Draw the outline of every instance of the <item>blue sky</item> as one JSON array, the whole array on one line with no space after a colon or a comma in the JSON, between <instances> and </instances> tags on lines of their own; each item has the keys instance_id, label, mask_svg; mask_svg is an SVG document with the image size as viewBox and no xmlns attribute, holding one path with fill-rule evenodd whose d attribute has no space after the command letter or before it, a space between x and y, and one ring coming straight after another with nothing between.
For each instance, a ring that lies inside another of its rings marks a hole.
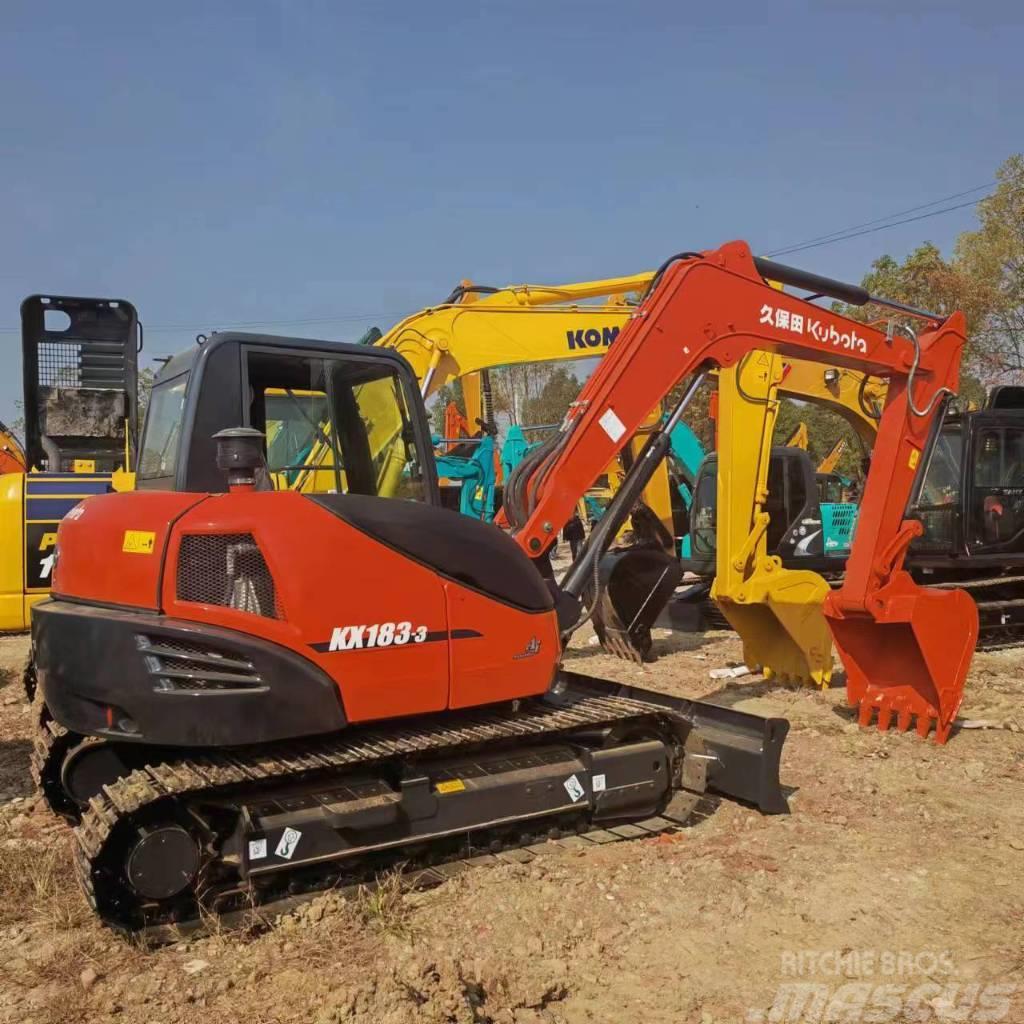
<instances>
[{"instance_id":1,"label":"blue sky","mask_svg":"<svg viewBox=\"0 0 1024 1024\"><path fill-rule=\"evenodd\" d=\"M308 321L266 329L345 340L443 297L462 276L485 283L556 282L632 272L655 265L672 252L744 237L761 253L989 182L1002 159L1024 148L1024 3L1014 2L806 4L645 2L385 3L236 2L110 3L7 3L0 45L0 347L0 418L11 419L20 389L18 303L34 291L130 298L148 326L146 355L168 354L189 344L196 332L253 321ZM789 257L794 263L855 280L882 251L900 255L926 238L945 248L974 220L970 209Z\"/></svg>"}]
</instances>

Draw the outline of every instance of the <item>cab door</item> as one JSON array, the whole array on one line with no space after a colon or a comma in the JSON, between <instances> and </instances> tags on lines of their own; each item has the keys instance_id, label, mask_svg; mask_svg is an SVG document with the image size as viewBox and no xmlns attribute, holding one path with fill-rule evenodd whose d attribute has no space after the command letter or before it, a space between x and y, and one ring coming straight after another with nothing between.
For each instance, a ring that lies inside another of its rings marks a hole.
<instances>
[{"instance_id":1,"label":"cab door","mask_svg":"<svg viewBox=\"0 0 1024 1024\"><path fill-rule=\"evenodd\" d=\"M971 433L971 456L968 466L964 523L965 538L969 554L974 556L1016 554L1024 556L1024 420L1019 416L1009 417L977 412L973 419Z\"/></svg>"}]
</instances>

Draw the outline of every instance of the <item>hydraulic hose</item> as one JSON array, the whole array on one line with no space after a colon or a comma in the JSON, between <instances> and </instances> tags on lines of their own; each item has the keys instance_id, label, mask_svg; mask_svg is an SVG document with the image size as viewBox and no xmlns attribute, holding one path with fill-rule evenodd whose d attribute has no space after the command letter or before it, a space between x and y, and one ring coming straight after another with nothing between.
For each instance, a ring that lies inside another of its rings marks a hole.
<instances>
[{"instance_id":1,"label":"hydraulic hose","mask_svg":"<svg viewBox=\"0 0 1024 1024\"><path fill-rule=\"evenodd\" d=\"M914 402L913 393L914 382L920 359L920 344L915 331L908 325L903 324L899 329L913 342L914 354L907 381L907 395L908 407L913 415L922 418L930 414L938 401L944 396L955 397L955 392L950 388L943 386L936 389L928 403L923 409L918 409Z\"/></svg>"},{"instance_id":2,"label":"hydraulic hose","mask_svg":"<svg viewBox=\"0 0 1024 1024\"><path fill-rule=\"evenodd\" d=\"M661 429L653 433L591 534L580 556L569 569L561 584L562 590L577 598L581 596L586 586L589 575L616 535L660 463L669 449L671 433L705 378L707 370L701 369L691 380L686 390Z\"/></svg>"}]
</instances>

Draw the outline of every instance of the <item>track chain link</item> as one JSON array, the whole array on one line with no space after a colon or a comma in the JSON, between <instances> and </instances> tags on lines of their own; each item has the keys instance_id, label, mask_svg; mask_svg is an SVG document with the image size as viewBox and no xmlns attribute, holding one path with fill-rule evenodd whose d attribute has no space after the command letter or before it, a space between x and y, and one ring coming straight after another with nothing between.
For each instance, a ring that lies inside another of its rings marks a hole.
<instances>
[{"instance_id":1,"label":"track chain link","mask_svg":"<svg viewBox=\"0 0 1024 1024\"><path fill-rule=\"evenodd\" d=\"M106 922L123 929L127 918L145 917L140 904L135 912L124 912L125 886L120 877L128 846L146 812L159 813L160 802L177 803L196 796L216 797L218 791L254 784L287 782L309 773L358 769L409 756L448 754L502 740L552 739L586 728L617 725L629 719L656 720L687 727L689 723L680 714L628 697L587 694L561 708L536 700L523 702L509 712L480 709L451 713L432 722L414 723L393 729L374 727L281 746L211 752L140 768L108 785L89 802L75 831L77 872L91 906ZM703 798L697 794L688 805L688 813L697 811ZM665 828L676 828L679 822L666 822Z\"/></svg>"}]
</instances>

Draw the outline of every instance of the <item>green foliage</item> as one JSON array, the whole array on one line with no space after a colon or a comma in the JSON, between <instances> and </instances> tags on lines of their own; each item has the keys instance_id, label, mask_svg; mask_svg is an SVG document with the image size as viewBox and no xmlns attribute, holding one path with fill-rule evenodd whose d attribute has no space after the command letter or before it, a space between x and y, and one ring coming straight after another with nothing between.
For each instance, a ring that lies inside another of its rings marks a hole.
<instances>
[{"instance_id":1,"label":"green foliage","mask_svg":"<svg viewBox=\"0 0 1024 1024\"><path fill-rule=\"evenodd\" d=\"M861 462L864 453L856 433L843 418L833 411L819 405L781 398L773 439L773 445L783 445L801 421L807 423L809 439L807 451L815 468L841 438L846 439L846 446L835 471L846 477L857 478L861 476Z\"/></svg>"},{"instance_id":2,"label":"green foliage","mask_svg":"<svg viewBox=\"0 0 1024 1024\"><path fill-rule=\"evenodd\" d=\"M711 397L717 387L715 378L708 378L697 391L683 415L683 419L699 440L707 453L715 449L715 423L710 414ZM672 390L664 404L666 410L672 409L682 396L684 385Z\"/></svg>"},{"instance_id":3,"label":"green foliage","mask_svg":"<svg viewBox=\"0 0 1024 1024\"><path fill-rule=\"evenodd\" d=\"M984 307L983 315L975 326L974 349L975 361L983 373L994 374L1020 373L1024 368L1024 155L1016 154L1003 163L997 173L999 184L992 195L978 204L979 229L961 235L955 248L954 261L968 275Z\"/></svg>"},{"instance_id":4,"label":"green foliage","mask_svg":"<svg viewBox=\"0 0 1024 1024\"><path fill-rule=\"evenodd\" d=\"M149 366L139 370L137 388L138 410L138 419L140 430L144 422L149 403L156 374L155 370Z\"/></svg>"},{"instance_id":5,"label":"green foliage","mask_svg":"<svg viewBox=\"0 0 1024 1024\"><path fill-rule=\"evenodd\" d=\"M437 392L431 411L431 424L433 432L443 436L445 426L445 411L450 402L454 401L462 414L466 414L465 402L461 380L457 378L442 386Z\"/></svg>"},{"instance_id":6,"label":"green foliage","mask_svg":"<svg viewBox=\"0 0 1024 1024\"><path fill-rule=\"evenodd\" d=\"M946 315L960 309L966 317L968 338L964 365L973 372L975 384L1024 371L1024 154L1011 156L997 171L999 183L993 194L978 203L979 229L961 234L948 260L931 241L923 243L900 262L889 255L879 257L861 283L871 292L923 310ZM883 307L871 306L859 308L835 304L834 308L853 319L866 320L900 318ZM977 390L965 374L964 392Z\"/></svg>"},{"instance_id":7,"label":"green foliage","mask_svg":"<svg viewBox=\"0 0 1024 1024\"><path fill-rule=\"evenodd\" d=\"M581 384L574 374L563 365L556 365L551 370L538 395L525 401L523 405L523 423L535 426L560 423L581 389Z\"/></svg>"}]
</instances>

